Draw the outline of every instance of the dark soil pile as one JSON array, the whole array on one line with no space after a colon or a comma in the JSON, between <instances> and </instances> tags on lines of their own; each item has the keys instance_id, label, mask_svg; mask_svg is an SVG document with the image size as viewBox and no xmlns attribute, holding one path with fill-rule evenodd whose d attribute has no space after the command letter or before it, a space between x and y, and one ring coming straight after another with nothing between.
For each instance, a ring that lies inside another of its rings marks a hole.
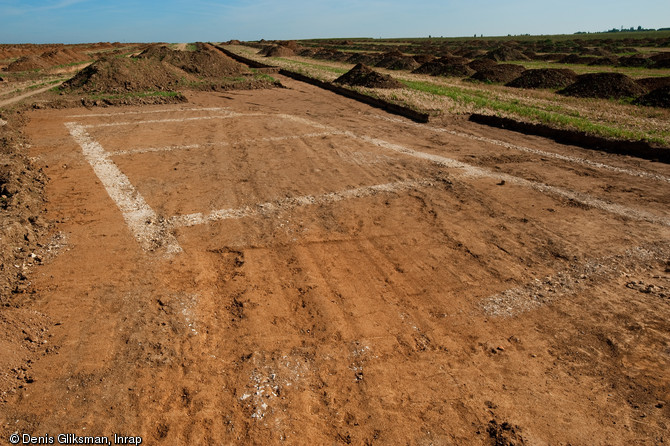
<instances>
[{"instance_id":1,"label":"dark soil pile","mask_svg":"<svg viewBox=\"0 0 670 446\"><path fill-rule=\"evenodd\" d=\"M476 71L478 71L492 67L497 65L497 63L491 59L481 58L470 61L468 64L469 67Z\"/></svg>"},{"instance_id":2,"label":"dark soil pile","mask_svg":"<svg viewBox=\"0 0 670 446\"><path fill-rule=\"evenodd\" d=\"M164 62L176 67L186 72L200 77L217 78L228 76L233 76L248 72L247 68L208 44L197 43L197 51L181 51L173 50L165 46L157 45L149 48L141 53L138 57L140 59L149 59Z\"/></svg>"},{"instance_id":3,"label":"dark soil pile","mask_svg":"<svg viewBox=\"0 0 670 446\"><path fill-rule=\"evenodd\" d=\"M635 82L649 92L665 86L670 86L670 75L665 77L653 77L649 78L637 79Z\"/></svg>"},{"instance_id":4,"label":"dark soil pile","mask_svg":"<svg viewBox=\"0 0 670 446\"><path fill-rule=\"evenodd\" d=\"M665 58L667 59L661 59L654 62L650 67L650 68L661 69L666 69L670 68L670 58Z\"/></svg>"},{"instance_id":5,"label":"dark soil pile","mask_svg":"<svg viewBox=\"0 0 670 446\"><path fill-rule=\"evenodd\" d=\"M350 57L348 53L345 53L337 50L325 48L320 48L312 57L316 59L338 61L345 61Z\"/></svg>"},{"instance_id":6,"label":"dark soil pile","mask_svg":"<svg viewBox=\"0 0 670 446\"><path fill-rule=\"evenodd\" d=\"M653 61L641 55L632 55L634 56L621 57L619 60L619 66L626 67L648 67L652 65Z\"/></svg>"},{"instance_id":7,"label":"dark soil pile","mask_svg":"<svg viewBox=\"0 0 670 446\"><path fill-rule=\"evenodd\" d=\"M519 61L530 60L529 57L524 54L520 51L514 48L504 46L488 52L484 57L493 60L497 62L512 61Z\"/></svg>"},{"instance_id":8,"label":"dark soil pile","mask_svg":"<svg viewBox=\"0 0 670 446\"><path fill-rule=\"evenodd\" d=\"M367 65L374 65L380 61L381 55L377 54L354 53L345 61L349 63L356 64L361 63Z\"/></svg>"},{"instance_id":9,"label":"dark soil pile","mask_svg":"<svg viewBox=\"0 0 670 446\"><path fill-rule=\"evenodd\" d=\"M615 56L607 56L605 57L599 57L595 60L594 61L589 63L588 65L591 66L617 66L619 63L619 58Z\"/></svg>"},{"instance_id":10,"label":"dark soil pile","mask_svg":"<svg viewBox=\"0 0 670 446\"><path fill-rule=\"evenodd\" d=\"M579 97L604 98L618 98L637 97L645 93L645 89L638 84L626 75L619 73L591 73L578 76L577 81L573 84L557 93L568 96Z\"/></svg>"},{"instance_id":11,"label":"dark soil pile","mask_svg":"<svg viewBox=\"0 0 670 446\"><path fill-rule=\"evenodd\" d=\"M6 71L10 72L14 72L27 71L47 68L50 66L48 62L43 59L39 56L31 55L27 55L19 58L7 66Z\"/></svg>"},{"instance_id":12,"label":"dark soil pile","mask_svg":"<svg viewBox=\"0 0 670 446\"><path fill-rule=\"evenodd\" d=\"M524 66L512 64L499 64L478 71L469 78L471 80L475 80L484 82L499 83L508 83L520 76L525 70Z\"/></svg>"},{"instance_id":13,"label":"dark soil pile","mask_svg":"<svg viewBox=\"0 0 670 446\"><path fill-rule=\"evenodd\" d=\"M82 70L71 79L63 84L63 88L91 93L122 93L144 91L167 91L175 88L180 81L174 69L164 62L151 58L111 58L99 60Z\"/></svg>"},{"instance_id":14,"label":"dark soil pile","mask_svg":"<svg viewBox=\"0 0 670 446\"><path fill-rule=\"evenodd\" d=\"M428 74L434 76L442 76L465 77L472 75L475 71L467 65L469 61L464 58L456 56L452 56L448 57L444 57L425 63L412 72L418 74Z\"/></svg>"},{"instance_id":15,"label":"dark soil pile","mask_svg":"<svg viewBox=\"0 0 670 446\"><path fill-rule=\"evenodd\" d=\"M286 57L295 56L296 54L294 50L288 47L280 45L276 45L268 48L263 54L267 57Z\"/></svg>"},{"instance_id":16,"label":"dark soil pile","mask_svg":"<svg viewBox=\"0 0 670 446\"><path fill-rule=\"evenodd\" d=\"M670 86L666 86L656 89L634 101L634 104L639 105L658 107L670 108Z\"/></svg>"},{"instance_id":17,"label":"dark soil pile","mask_svg":"<svg viewBox=\"0 0 670 446\"><path fill-rule=\"evenodd\" d=\"M421 55L416 55L412 56L417 63L422 64L435 60L436 58L435 56L428 54L419 54Z\"/></svg>"},{"instance_id":18,"label":"dark soil pile","mask_svg":"<svg viewBox=\"0 0 670 446\"><path fill-rule=\"evenodd\" d=\"M334 82L337 83L353 86L359 86L373 88L403 88L402 84L394 79L390 76L376 72L369 67L363 64L358 64L348 72L336 79Z\"/></svg>"},{"instance_id":19,"label":"dark soil pile","mask_svg":"<svg viewBox=\"0 0 670 446\"><path fill-rule=\"evenodd\" d=\"M413 57L405 55L398 51L392 51L383 54L380 60L375 65L376 67L397 70L413 70L419 67L419 63L415 61Z\"/></svg>"},{"instance_id":20,"label":"dark soil pile","mask_svg":"<svg viewBox=\"0 0 670 446\"><path fill-rule=\"evenodd\" d=\"M582 64L587 65L593 62L598 60L598 58L593 56L581 56L574 54L569 55L562 58L557 62L567 64Z\"/></svg>"},{"instance_id":21,"label":"dark soil pile","mask_svg":"<svg viewBox=\"0 0 670 446\"><path fill-rule=\"evenodd\" d=\"M545 69L533 69L524 71L519 77L505 85L517 88L546 88L550 89L563 88L568 86L575 82L577 78L577 74L573 71L569 69L560 69L549 68Z\"/></svg>"},{"instance_id":22,"label":"dark soil pile","mask_svg":"<svg viewBox=\"0 0 670 446\"><path fill-rule=\"evenodd\" d=\"M298 55L302 57L313 57L317 52L317 50L309 48L304 48L298 52Z\"/></svg>"}]
</instances>

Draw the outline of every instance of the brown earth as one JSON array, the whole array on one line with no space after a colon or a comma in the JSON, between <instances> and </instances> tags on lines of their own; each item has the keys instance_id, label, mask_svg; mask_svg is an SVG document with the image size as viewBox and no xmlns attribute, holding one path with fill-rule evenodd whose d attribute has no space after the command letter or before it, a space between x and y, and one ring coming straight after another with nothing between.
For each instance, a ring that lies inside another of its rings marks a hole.
<instances>
[{"instance_id":1,"label":"brown earth","mask_svg":"<svg viewBox=\"0 0 670 446\"><path fill-rule=\"evenodd\" d=\"M605 73L591 73L578 76L576 82L557 93L568 96L602 98L620 98L637 97L645 93L645 89L630 78L624 74L607 72Z\"/></svg>"},{"instance_id":2,"label":"brown earth","mask_svg":"<svg viewBox=\"0 0 670 446\"><path fill-rule=\"evenodd\" d=\"M456 56L449 57L444 57L425 63L413 71L413 73L422 74L427 74L435 76L443 76L466 77L476 73L473 69L468 66L469 61L468 59Z\"/></svg>"},{"instance_id":3,"label":"brown earth","mask_svg":"<svg viewBox=\"0 0 670 446\"><path fill-rule=\"evenodd\" d=\"M578 75L570 69L554 69L548 68L546 69L533 69L524 71L519 77L505 85L517 88L544 88L551 89L567 87L576 81Z\"/></svg>"},{"instance_id":4,"label":"brown earth","mask_svg":"<svg viewBox=\"0 0 670 446\"><path fill-rule=\"evenodd\" d=\"M166 91L175 89L181 79L170 64L151 58L109 58L97 61L82 70L70 80L63 84L64 89L83 91L89 93L121 93L154 90L152 91Z\"/></svg>"},{"instance_id":5,"label":"brown earth","mask_svg":"<svg viewBox=\"0 0 670 446\"><path fill-rule=\"evenodd\" d=\"M634 103L638 105L650 106L657 107L670 108L670 84L662 87L655 89L647 94L637 99Z\"/></svg>"},{"instance_id":6,"label":"brown earth","mask_svg":"<svg viewBox=\"0 0 670 446\"><path fill-rule=\"evenodd\" d=\"M294 50L288 47L280 45L274 45L276 46L269 47L268 50L263 53L266 57L289 57L297 55Z\"/></svg>"},{"instance_id":7,"label":"brown earth","mask_svg":"<svg viewBox=\"0 0 670 446\"><path fill-rule=\"evenodd\" d=\"M524 67L520 65L510 64L500 64L481 69L479 70L468 79L472 80L496 83L508 83L515 79L525 71Z\"/></svg>"},{"instance_id":8,"label":"brown earth","mask_svg":"<svg viewBox=\"0 0 670 446\"><path fill-rule=\"evenodd\" d=\"M635 82L650 92L661 87L670 86L670 76L666 76L664 77L652 77L648 78L636 79Z\"/></svg>"},{"instance_id":9,"label":"brown earth","mask_svg":"<svg viewBox=\"0 0 670 446\"><path fill-rule=\"evenodd\" d=\"M49 175L45 219L54 223L53 234L29 272L31 285L10 297L14 307L0 307L0 439L13 434L142 435L145 444L407 444L509 445L513 444L648 445L667 444L670 413L670 325L669 165L586 150L452 118L422 126L308 85L281 78L288 88L220 93L187 92L190 103L164 106L32 111L24 130L31 147L22 150ZM134 206L118 208L118 194L147 203L150 213L137 220Z\"/></svg>"},{"instance_id":10,"label":"brown earth","mask_svg":"<svg viewBox=\"0 0 670 446\"><path fill-rule=\"evenodd\" d=\"M380 60L375 63L375 67L384 68L395 70L412 70L419 67L419 63L412 57L404 54L398 51L392 51L381 55Z\"/></svg>"},{"instance_id":11,"label":"brown earth","mask_svg":"<svg viewBox=\"0 0 670 446\"><path fill-rule=\"evenodd\" d=\"M17 72L24 71L37 70L47 68L50 66L48 62L41 57L37 55L26 55L28 56L23 56L8 65L6 69L7 72Z\"/></svg>"},{"instance_id":12,"label":"brown earth","mask_svg":"<svg viewBox=\"0 0 670 446\"><path fill-rule=\"evenodd\" d=\"M218 50L209 44L203 43L197 43L197 51L177 51L161 45L153 46L142 52L138 57L139 59L156 60L167 63L188 73L201 77L216 78L221 77L238 75L249 71L247 67L235 61Z\"/></svg>"},{"instance_id":13,"label":"brown earth","mask_svg":"<svg viewBox=\"0 0 670 446\"><path fill-rule=\"evenodd\" d=\"M493 60L497 62L514 61L523 61L530 60L530 58L517 49L506 46L501 47L487 53L484 57Z\"/></svg>"},{"instance_id":14,"label":"brown earth","mask_svg":"<svg viewBox=\"0 0 670 446\"><path fill-rule=\"evenodd\" d=\"M359 86L371 88L402 88L402 84L388 75L382 74L373 70L368 66L359 63L349 71L336 79L332 82L353 86Z\"/></svg>"}]
</instances>

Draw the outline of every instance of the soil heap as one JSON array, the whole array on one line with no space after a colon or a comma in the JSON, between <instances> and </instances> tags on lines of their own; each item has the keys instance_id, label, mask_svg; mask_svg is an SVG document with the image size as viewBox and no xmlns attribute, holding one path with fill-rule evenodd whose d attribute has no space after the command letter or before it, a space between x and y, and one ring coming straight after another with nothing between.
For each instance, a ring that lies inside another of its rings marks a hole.
<instances>
[{"instance_id":1,"label":"soil heap","mask_svg":"<svg viewBox=\"0 0 670 446\"><path fill-rule=\"evenodd\" d=\"M637 79L635 82L644 88L649 92L665 86L670 86L670 75L665 77L656 77Z\"/></svg>"},{"instance_id":2,"label":"soil heap","mask_svg":"<svg viewBox=\"0 0 670 446\"><path fill-rule=\"evenodd\" d=\"M345 61L349 63L356 64L361 63L367 65L374 65L381 60L381 55L377 54L354 53Z\"/></svg>"},{"instance_id":3,"label":"soil heap","mask_svg":"<svg viewBox=\"0 0 670 446\"><path fill-rule=\"evenodd\" d=\"M99 60L82 70L71 79L63 84L64 89L77 90L92 93L122 93L142 91L163 91L170 90L178 84L179 78L173 69L166 63L158 60L145 58L110 58Z\"/></svg>"},{"instance_id":4,"label":"soil heap","mask_svg":"<svg viewBox=\"0 0 670 446\"><path fill-rule=\"evenodd\" d=\"M483 58L477 58L479 59L475 59L468 63L468 66L474 70L474 71L478 71L498 65L497 64L497 63L491 59Z\"/></svg>"},{"instance_id":5,"label":"soil heap","mask_svg":"<svg viewBox=\"0 0 670 446\"><path fill-rule=\"evenodd\" d=\"M412 72L418 74L428 74L434 76L468 77L476 72L468 66L469 60L465 58L456 56L446 56L423 64Z\"/></svg>"},{"instance_id":6,"label":"soil heap","mask_svg":"<svg viewBox=\"0 0 670 446\"><path fill-rule=\"evenodd\" d=\"M183 51L173 50L165 46L159 45L153 46L142 52L138 57L140 59L151 59L167 63L180 69L188 73L201 77L218 78L228 76L234 76L249 71L246 67L227 56L209 44L197 43L197 51Z\"/></svg>"},{"instance_id":7,"label":"soil heap","mask_svg":"<svg viewBox=\"0 0 670 446\"><path fill-rule=\"evenodd\" d=\"M510 64L499 64L478 71L469 78L471 80L475 80L484 82L499 83L508 83L515 79L525 71L524 67L520 65Z\"/></svg>"},{"instance_id":8,"label":"soil heap","mask_svg":"<svg viewBox=\"0 0 670 446\"><path fill-rule=\"evenodd\" d=\"M632 55L634 56L621 57L619 60L619 66L626 67L648 67L652 65L653 61L642 55Z\"/></svg>"},{"instance_id":9,"label":"soil heap","mask_svg":"<svg viewBox=\"0 0 670 446\"><path fill-rule=\"evenodd\" d=\"M397 70L413 70L419 67L419 63L415 61L413 57L405 55L399 51L395 50L383 54L380 61L375 64L376 67Z\"/></svg>"},{"instance_id":10,"label":"soil heap","mask_svg":"<svg viewBox=\"0 0 670 446\"><path fill-rule=\"evenodd\" d=\"M572 70L568 69L561 69L547 68L545 69L533 69L524 71L519 77L505 85L512 87L519 88L543 89L544 88L550 89L563 88L568 86L575 82L577 78L577 74Z\"/></svg>"},{"instance_id":11,"label":"soil heap","mask_svg":"<svg viewBox=\"0 0 670 446\"><path fill-rule=\"evenodd\" d=\"M619 63L619 58L615 56L608 56L604 57L599 57L595 60L589 63L588 65L591 66L617 66Z\"/></svg>"},{"instance_id":12,"label":"soil heap","mask_svg":"<svg viewBox=\"0 0 670 446\"><path fill-rule=\"evenodd\" d=\"M562 58L557 62L564 64L582 64L587 65L591 63L595 62L600 58L593 56L580 56L576 54L571 54Z\"/></svg>"},{"instance_id":13,"label":"soil heap","mask_svg":"<svg viewBox=\"0 0 670 446\"><path fill-rule=\"evenodd\" d=\"M636 101L632 102L637 105L651 106L656 107L670 108L670 86L665 86L660 88L656 89L645 95L639 98Z\"/></svg>"},{"instance_id":14,"label":"soil heap","mask_svg":"<svg viewBox=\"0 0 670 446\"><path fill-rule=\"evenodd\" d=\"M297 55L294 50L288 47L281 45L275 45L269 47L265 50L260 53L267 57L289 57Z\"/></svg>"},{"instance_id":15,"label":"soil heap","mask_svg":"<svg viewBox=\"0 0 670 446\"><path fill-rule=\"evenodd\" d=\"M646 93L645 89L626 75L619 73L590 73L578 76L575 83L562 90L558 91L559 94L576 97L607 98L618 98L637 97Z\"/></svg>"},{"instance_id":16,"label":"soil heap","mask_svg":"<svg viewBox=\"0 0 670 446\"><path fill-rule=\"evenodd\" d=\"M489 52L483 57L493 60L497 62L510 61L523 61L530 60L528 56L525 55L517 49L505 46L503 46Z\"/></svg>"},{"instance_id":17,"label":"soil heap","mask_svg":"<svg viewBox=\"0 0 670 446\"><path fill-rule=\"evenodd\" d=\"M402 84L394 79L390 76L376 72L366 65L359 63L352 69L335 80L333 82L353 86L359 86L371 88L403 88Z\"/></svg>"},{"instance_id":18,"label":"soil heap","mask_svg":"<svg viewBox=\"0 0 670 446\"><path fill-rule=\"evenodd\" d=\"M15 61L8 65L6 69L7 72L15 72L35 70L48 68L50 66L48 62L43 59L39 56L33 55L27 55L19 58Z\"/></svg>"}]
</instances>

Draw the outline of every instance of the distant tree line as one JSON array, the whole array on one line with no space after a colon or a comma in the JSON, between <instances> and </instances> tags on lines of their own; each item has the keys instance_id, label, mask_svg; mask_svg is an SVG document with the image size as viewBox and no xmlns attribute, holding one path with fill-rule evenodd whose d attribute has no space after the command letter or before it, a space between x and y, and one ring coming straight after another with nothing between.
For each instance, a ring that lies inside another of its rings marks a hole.
<instances>
[{"instance_id":1,"label":"distant tree line","mask_svg":"<svg viewBox=\"0 0 670 446\"><path fill-rule=\"evenodd\" d=\"M663 31L670 30L670 28L648 29L641 26L636 27L625 28L622 26L619 28L613 28L609 30L605 31L595 32L596 33L606 33L629 32L638 32L659 31ZM574 34L591 34L591 32L579 31Z\"/></svg>"}]
</instances>

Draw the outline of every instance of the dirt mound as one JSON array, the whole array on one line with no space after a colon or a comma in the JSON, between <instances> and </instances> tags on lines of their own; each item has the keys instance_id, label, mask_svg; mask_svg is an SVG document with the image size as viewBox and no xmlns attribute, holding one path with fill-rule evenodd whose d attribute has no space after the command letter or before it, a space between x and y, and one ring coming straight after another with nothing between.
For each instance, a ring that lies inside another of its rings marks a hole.
<instances>
[{"instance_id":1,"label":"dirt mound","mask_svg":"<svg viewBox=\"0 0 670 446\"><path fill-rule=\"evenodd\" d=\"M405 55L399 51L395 50L383 54L380 60L375 65L376 67L397 70L413 70L419 67L419 64L413 57Z\"/></svg>"},{"instance_id":2,"label":"dirt mound","mask_svg":"<svg viewBox=\"0 0 670 446\"><path fill-rule=\"evenodd\" d=\"M619 66L626 67L648 67L652 65L653 61L642 55L632 55L634 56L621 57L619 60Z\"/></svg>"},{"instance_id":3,"label":"dirt mound","mask_svg":"<svg viewBox=\"0 0 670 446\"><path fill-rule=\"evenodd\" d=\"M475 73L475 71L467 65L469 60L455 55L450 57L444 57L425 63L412 72L418 74L428 74L434 76L442 76L465 77L469 76Z\"/></svg>"},{"instance_id":4,"label":"dirt mound","mask_svg":"<svg viewBox=\"0 0 670 446\"><path fill-rule=\"evenodd\" d=\"M48 68L50 65L49 63L39 56L33 55L28 55L21 57L7 66L6 71L11 72L15 72L35 70Z\"/></svg>"},{"instance_id":5,"label":"dirt mound","mask_svg":"<svg viewBox=\"0 0 670 446\"><path fill-rule=\"evenodd\" d=\"M237 75L249 71L246 67L227 56L208 44L197 43L197 51L181 51L173 50L165 46L159 45L153 46L142 52L138 57L140 59L151 59L167 63L189 73L202 77L216 78Z\"/></svg>"},{"instance_id":6,"label":"dirt mound","mask_svg":"<svg viewBox=\"0 0 670 446\"><path fill-rule=\"evenodd\" d=\"M530 60L530 58L517 49L505 46L496 49L488 52L484 57L493 60L497 62L510 61L515 61Z\"/></svg>"},{"instance_id":7,"label":"dirt mound","mask_svg":"<svg viewBox=\"0 0 670 446\"><path fill-rule=\"evenodd\" d=\"M598 57L592 56L581 56L574 54L570 54L558 60L559 63L568 64L580 64L587 65L594 62L598 60Z\"/></svg>"},{"instance_id":8,"label":"dirt mound","mask_svg":"<svg viewBox=\"0 0 670 446\"><path fill-rule=\"evenodd\" d=\"M576 81L577 75L573 70L567 69L558 69L548 68L546 69L533 69L524 71L520 76L507 84L507 86L518 88L546 88L551 89L567 87Z\"/></svg>"},{"instance_id":9,"label":"dirt mound","mask_svg":"<svg viewBox=\"0 0 670 446\"><path fill-rule=\"evenodd\" d=\"M121 93L143 91L161 91L170 90L178 84L179 78L173 69L165 62L146 57L144 58L112 58L99 60L85 68L71 79L62 85L67 89L87 92L110 93Z\"/></svg>"},{"instance_id":10,"label":"dirt mound","mask_svg":"<svg viewBox=\"0 0 670 446\"><path fill-rule=\"evenodd\" d=\"M304 57L313 57L317 52L317 50L310 48L307 48L300 50L298 53L299 56Z\"/></svg>"},{"instance_id":11,"label":"dirt mound","mask_svg":"<svg viewBox=\"0 0 670 446\"><path fill-rule=\"evenodd\" d=\"M670 68L670 58L666 58L668 59L661 59L654 62L650 67L650 68L659 69L665 69Z\"/></svg>"},{"instance_id":12,"label":"dirt mound","mask_svg":"<svg viewBox=\"0 0 670 446\"><path fill-rule=\"evenodd\" d=\"M345 53L337 50L324 48L320 48L312 57L316 59L338 61L345 61L350 57L348 53Z\"/></svg>"},{"instance_id":13,"label":"dirt mound","mask_svg":"<svg viewBox=\"0 0 670 446\"><path fill-rule=\"evenodd\" d=\"M286 46L280 45L276 45L271 47L270 47L265 51L263 53L265 57L289 57L297 55L294 50Z\"/></svg>"},{"instance_id":14,"label":"dirt mound","mask_svg":"<svg viewBox=\"0 0 670 446\"><path fill-rule=\"evenodd\" d=\"M670 85L669 85L654 90L647 94L637 99L633 104L640 105L658 107L666 108L670 108Z\"/></svg>"},{"instance_id":15,"label":"dirt mound","mask_svg":"<svg viewBox=\"0 0 670 446\"><path fill-rule=\"evenodd\" d=\"M491 59L481 58L470 61L468 64L469 67L476 71L478 71L498 65L497 64L497 63Z\"/></svg>"},{"instance_id":16,"label":"dirt mound","mask_svg":"<svg viewBox=\"0 0 670 446\"><path fill-rule=\"evenodd\" d=\"M435 60L436 58L435 56L428 54L418 54L420 55L416 55L412 56L417 63L422 64Z\"/></svg>"},{"instance_id":17,"label":"dirt mound","mask_svg":"<svg viewBox=\"0 0 670 446\"><path fill-rule=\"evenodd\" d=\"M348 72L338 78L333 82L353 86L360 86L372 88L403 88L402 84L394 79L390 76L376 72L369 67L363 64L358 64Z\"/></svg>"},{"instance_id":18,"label":"dirt mound","mask_svg":"<svg viewBox=\"0 0 670 446\"><path fill-rule=\"evenodd\" d=\"M498 83L508 83L515 79L525 71L524 67L520 65L510 64L499 64L478 71L468 79L485 82Z\"/></svg>"},{"instance_id":19,"label":"dirt mound","mask_svg":"<svg viewBox=\"0 0 670 446\"><path fill-rule=\"evenodd\" d=\"M604 57L599 57L595 60L589 63L588 65L591 66L617 66L619 63L619 58L615 56L608 56Z\"/></svg>"},{"instance_id":20,"label":"dirt mound","mask_svg":"<svg viewBox=\"0 0 670 446\"><path fill-rule=\"evenodd\" d=\"M654 77L639 79L638 78L635 82L644 88L649 92L665 86L670 86L670 75L665 77Z\"/></svg>"},{"instance_id":21,"label":"dirt mound","mask_svg":"<svg viewBox=\"0 0 670 446\"><path fill-rule=\"evenodd\" d=\"M345 61L349 63L356 64L361 63L367 65L374 65L380 61L380 55L378 54L354 53Z\"/></svg>"},{"instance_id":22,"label":"dirt mound","mask_svg":"<svg viewBox=\"0 0 670 446\"><path fill-rule=\"evenodd\" d=\"M560 94L577 97L608 98L616 98L637 97L645 93L645 89L636 83L626 75L619 73L591 73L578 76L577 81L573 84L558 92Z\"/></svg>"}]
</instances>

